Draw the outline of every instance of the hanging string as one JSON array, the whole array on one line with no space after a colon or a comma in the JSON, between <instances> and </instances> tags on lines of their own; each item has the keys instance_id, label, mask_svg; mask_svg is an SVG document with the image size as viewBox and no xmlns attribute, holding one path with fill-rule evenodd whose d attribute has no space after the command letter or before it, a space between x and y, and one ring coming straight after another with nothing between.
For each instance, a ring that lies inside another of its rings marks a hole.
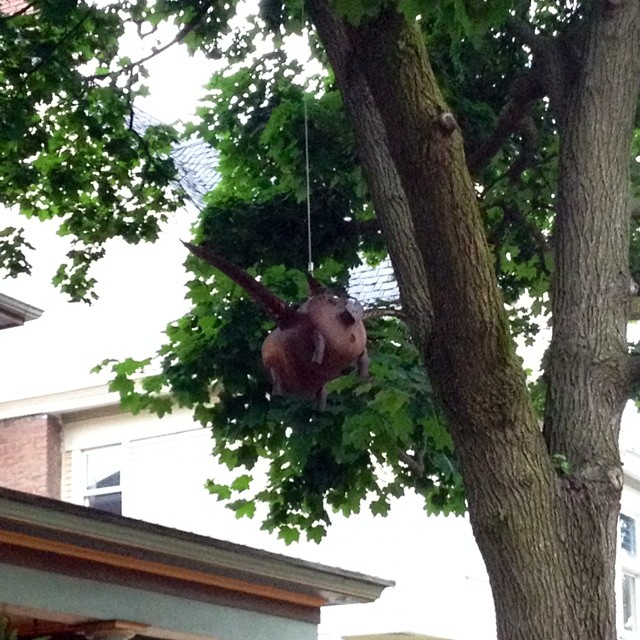
<instances>
[{"instance_id":1,"label":"hanging string","mask_svg":"<svg viewBox=\"0 0 640 640\"><path fill-rule=\"evenodd\" d=\"M312 242L311 219L311 202L310 179L309 143L308 124L307 99L305 92L303 101L304 107L304 131L305 153L306 181L307 220L307 232L308 254L308 272L313 275L314 267L312 256Z\"/></svg>"}]
</instances>

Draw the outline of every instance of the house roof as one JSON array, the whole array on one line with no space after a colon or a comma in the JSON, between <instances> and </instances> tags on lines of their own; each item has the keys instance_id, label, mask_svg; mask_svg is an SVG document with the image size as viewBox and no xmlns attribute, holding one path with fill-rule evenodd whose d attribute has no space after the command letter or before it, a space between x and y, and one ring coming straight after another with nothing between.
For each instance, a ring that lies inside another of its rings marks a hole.
<instances>
[{"instance_id":1,"label":"house roof","mask_svg":"<svg viewBox=\"0 0 640 640\"><path fill-rule=\"evenodd\" d=\"M202 209L204 205L204 196L219 182L220 177L214 169L218 160L217 152L209 145L197 137L182 142L173 148L172 156L178 169L179 183L185 191L190 199L198 209Z\"/></svg>"},{"instance_id":2,"label":"house roof","mask_svg":"<svg viewBox=\"0 0 640 640\"><path fill-rule=\"evenodd\" d=\"M26 322L38 318L42 315L43 311L9 296L0 293L0 330L22 325Z\"/></svg>"},{"instance_id":3,"label":"house roof","mask_svg":"<svg viewBox=\"0 0 640 640\"><path fill-rule=\"evenodd\" d=\"M178 173L178 182L194 205L201 210L205 207L204 196L219 183L220 177L215 169L218 159L217 152L201 138L193 137L174 146L171 155L175 162ZM374 306L381 303L396 303L399 299L399 293L390 259L386 258L377 265L373 266L365 263L351 272L349 290L351 295L366 306ZM136 108L134 126L142 132L149 126L162 124L159 120Z\"/></svg>"},{"instance_id":4,"label":"house roof","mask_svg":"<svg viewBox=\"0 0 640 640\"><path fill-rule=\"evenodd\" d=\"M448 640L441 637L410 632L389 632L389 633L343 636L343 640Z\"/></svg>"},{"instance_id":5,"label":"house roof","mask_svg":"<svg viewBox=\"0 0 640 640\"><path fill-rule=\"evenodd\" d=\"M338 569L101 511L0 487L0 563L16 561L70 575L97 575L108 582L137 585L150 591L167 590L222 602L232 602L242 608L268 611L275 614L303 620L316 619L320 606L372 602L393 582L349 571ZM0 602L5 602L4 594L0 593Z\"/></svg>"},{"instance_id":6,"label":"house roof","mask_svg":"<svg viewBox=\"0 0 640 640\"><path fill-rule=\"evenodd\" d=\"M199 209L204 208L204 196L219 182L220 177L215 169L218 159L218 155L214 148L200 138L193 137L173 145L171 155L177 170L177 182L184 190L189 200ZM134 118L133 127L142 134L148 127L165 124L137 107L134 111Z\"/></svg>"},{"instance_id":7,"label":"house roof","mask_svg":"<svg viewBox=\"0 0 640 640\"><path fill-rule=\"evenodd\" d=\"M374 306L383 303L396 303L399 299L399 291L390 259L387 257L377 265L373 266L365 263L350 272L349 293L362 304L366 307Z\"/></svg>"}]
</instances>

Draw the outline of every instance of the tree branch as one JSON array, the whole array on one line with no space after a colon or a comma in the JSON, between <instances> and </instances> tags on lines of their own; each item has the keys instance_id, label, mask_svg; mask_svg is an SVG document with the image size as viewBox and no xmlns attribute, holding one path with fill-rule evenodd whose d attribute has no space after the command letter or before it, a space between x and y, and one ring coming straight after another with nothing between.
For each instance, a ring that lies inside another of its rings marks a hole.
<instances>
[{"instance_id":1,"label":"tree branch","mask_svg":"<svg viewBox=\"0 0 640 640\"><path fill-rule=\"evenodd\" d=\"M381 307L375 308L366 309L363 315L363 321L383 317L396 317L402 320L406 321L406 315L401 309L385 307L383 308Z\"/></svg>"},{"instance_id":2,"label":"tree branch","mask_svg":"<svg viewBox=\"0 0 640 640\"><path fill-rule=\"evenodd\" d=\"M640 7L634 2L625 2L613 13L602 3L587 3L588 11L575 25L574 39L563 42L570 56L570 45L580 52L580 60L564 88L564 102L559 125L561 129L554 237L554 264L551 301L553 328L547 371L550 390L545 407L545 436L550 451L566 453L574 465L584 465L597 458L604 465L619 462L618 441L620 418L627 397L628 355L625 336L628 317L629 275L629 146L633 130L638 94L637 80L640 73ZM594 95L593 87L601 89Z\"/></svg>"},{"instance_id":3,"label":"tree branch","mask_svg":"<svg viewBox=\"0 0 640 640\"><path fill-rule=\"evenodd\" d=\"M636 389L640 386L640 353L633 353L629 355L629 385L631 390Z\"/></svg>"},{"instance_id":4,"label":"tree branch","mask_svg":"<svg viewBox=\"0 0 640 640\"><path fill-rule=\"evenodd\" d=\"M521 135L522 143L520 153L508 170L506 174L511 183L515 183L526 169L532 166L535 158L535 153L539 138L538 131L533 119L530 115L525 115L520 124L518 131Z\"/></svg>"},{"instance_id":5,"label":"tree branch","mask_svg":"<svg viewBox=\"0 0 640 640\"><path fill-rule=\"evenodd\" d=\"M542 59L546 57L548 53L548 48L549 44L547 38L536 32L532 26L523 19L514 17L507 22L507 29L512 35L524 45L530 49L532 54L537 58Z\"/></svg>"},{"instance_id":6,"label":"tree branch","mask_svg":"<svg viewBox=\"0 0 640 640\"><path fill-rule=\"evenodd\" d=\"M632 296L629 303L629 310L628 321L635 321L640 320L640 297Z\"/></svg>"},{"instance_id":7,"label":"tree branch","mask_svg":"<svg viewBox=\"0 0 640 640\"><path fill-rule=\"evenodd\" d=\"M307 6L316 29L323 43L340 87L346 110L356 134L360 158L376 212L376 220L383 232L398 284L401 303L406 315L407 324L418 349L423 355L428 353L433 317L432 305L422 258L415 239L410 209L401 180L389 151L385 128L365 78L353 62L353 47L346 27L335 14L326 0L307 0Z\"/></svg>"},{"instance_id":8,"label":"tree branch","mask_svg":"<svg viewBox=\"0 0 640 640\"><path fill-rule=\"evenodd\" d=\"M372 218L367 220L355 220L353 223L355 229L358 234L367 237L372 237L377 235L381 232L379 220L376 218Z\"/></svg>"},{"instance_id":9,"label":"tree branch","mask_svg":"<svg viewBox=\"0 0 640 640\"><path fill-rule=\"evenodd\" d=\"M364 76L386 130L385 137L392 160L400 176L429 283L435 321L426 361L430 381L444 409L467 489L471 513L477 514L480 503L494 499L481 483L488 456L505 462L491 467L500 477L495 481L510 486L521 481L514 469L527 469L529 494L551 496L549 458L525 383L522 366L513 352L507 319L473 183L467 167L460 129L447 130L441 126L442 115L450 110L444 100L418 28L389 7L350 31L353 63ZM500 535L498 546L506 544L511 535ZM544 528L554 526L550 518L544 521ZM522 516L514 513L513 523Z\"/></svg>"},{"instance_id":10,"label":"tree branch","mask_svg":"<svg viewBox=\"0 0 640 640\"><path fill-rule=\"evenodd\" d=\"M640 224L640 199L632 196L629 200L629 215L631 220L637 224Z\"/></svg>"},{"instance_id":11,"label":"tree branch","mask_svg":"<svg viewBox=\"0 0 640 640\"><path fill-rule=\"evenodd\" d=\"M506 221L520 225L524 228L533 240L536 246L539 261L542 269L548 276L550 272L546 265L546 254L549 249L549 244L548 240L537 226L523 214L519 207L513 203L509 203L502 206Z\"/></svg>"},{"instance_id":12,"label":"tree branch","mask_svg":"<svg viewBox=\"0 0 640 640\"><path fill-rule=\"evenodd\" d=\"M531 104L535 100L543 97L544 93L537 72L530 70L515 80L510 88L510 98L501 111L494 132L484 143L469 156L468 161L469 170L473 173L477 173L502 147L511 134L521 129Z\"/></svg>"},{"instance_id":13,"label":"tree branch","mask_svg":"<svg viewBox=\"0 0 640 640\"><path fill-rule=\"evenodd\" d=\"M417 479L424 477L424 464L416 459L401 448L398 448L397 452L398 454L398 459L407 466L412 475L415 475Z\"/></svg>"},{"instance_id":14,"label":"tree branch","mask_svg":"<svg viewBox=\"0 0 640 640\"><path fill-rule=\"evenodd\" d=\"M517 40L530 49L533 57L533 69L537 72L544 95L548 95L551 101L551 105L558 116L562 111L564 88L564 57L560 42L556 39L552 40L535 31L533 27L523 19L513 18L508 22L507 27Z\"/></svg>"},{"instance_id":15,"label":"tree branch","mask_svg":"<svg viewBox=\"0 0 640 640\"><path fill-rule=\"evenodd\" d=\"M205 2L196 13L192 19L182 27L174 38L160 47L153 50L150 54L128 64L118 69L105 74L96 74L86 77L86 81L99 80L120 75L131 71L159 55L173 46L183 41L186 36L199 26L209 10L219 0L210 0L209 2Z\"/></svg>"}]
</instances>

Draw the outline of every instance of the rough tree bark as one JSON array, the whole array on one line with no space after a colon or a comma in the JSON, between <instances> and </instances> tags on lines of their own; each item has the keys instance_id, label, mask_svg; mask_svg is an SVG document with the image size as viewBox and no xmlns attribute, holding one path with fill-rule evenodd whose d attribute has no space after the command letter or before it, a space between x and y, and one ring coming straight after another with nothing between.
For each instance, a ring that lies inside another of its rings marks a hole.
<instances>
[{"instance_id":1,"label":"rough tree bark","mask_svg":"<svg viewBox=\"0 0 640 640\"><path fill-rule=\"evenodd\" d=\"M554 242L556 254L552 288L553 336L547 364L548 389L545 413L544 435L551 452L564 455L570 464L573 482L562 485L562 527L565 537L583 550L575 555L572 587L577 596L572 604L575 608L592 598L600 602L598 607L583 607L584 627L600 631L592 637L614 637L615 620L614 569L616 546L616 528L622 480L618 441L620 420L628 392L629 359L626 336L630 282L628 262L629 232L629 179L630 147L640 74L640 5L635 1L591 3L582 26L568 36L564 48L567 53L559 61L563 82L553 109L559 115L560 147L557 213Z\"/></svg>"},{"instance_id":2,"label":"rough tree bark","mask_svg":"<svg viewBox=\"0 0 640 640\"><path fill-rule=\"evenodd\" d=\"M446 410L464 478L472 526L487 567L495 601L499 639L615 639L614 572L616 521L622 477L617 445L618 429L631 369L626 355L628 215L628 164L640 58L639 5L636 0L593 1L558 49L574 58L553 59L555 84L548 91L560 116L561 144L553 299L554 330L548 375L549 392L543 433L534 414L525 385L524 374L515 354L463 149L462 136L441 95L420 32L390 7L357 27L341 22L325 0L309 0L316 26L334 69L363 153L388 170L366 172L374 193L377 181L396 170L410 215L402 215L393 207L378 208L382 229L399 228L414 236L425 279L395 264L408 286L430 298L434 314L425 356L427 370ZM552 453L565 456L571 468L570 477L559 477L552 464ZM367 137L365 122L381 121L378 148Z\"/></svg>"},{"instance_id":3,"label":"rough tree bark","mask_svg":"<svg viewBox=\"0 0 640 640\"><path fill-rule=\"evenodd\" d=\"M401 301L414 342L421 353L426 354L429 348L433 312L425 274L412 224L410 208L397 171L389 153L384 126L364 76L351 65L348 31L324 1L309 0L307 5L318 33L324 41L331 42L331 61L334 72L340 84L344 105L355 130L359 153L376 212L396 275ZM421 282L424 286L416 287L414 282Z\"/></svg>"}]
</instances>

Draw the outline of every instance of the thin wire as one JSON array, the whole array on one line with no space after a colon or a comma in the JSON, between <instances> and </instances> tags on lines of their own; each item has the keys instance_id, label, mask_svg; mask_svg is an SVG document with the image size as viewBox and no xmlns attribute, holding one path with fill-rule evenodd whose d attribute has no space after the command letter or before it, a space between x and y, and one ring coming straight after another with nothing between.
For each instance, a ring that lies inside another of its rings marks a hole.
<instances>
[{"instance_id":1,"label":"thin wire","mask_svg":"<svg viewBox=\"0 0 640 640\"><path fill-rule=\"evenodd\" d=\"M305 151L306 181L307 218L307 231L308 253L308 272L313 275L314 267L312 256L312 242L311 219L311 203L310 180L309 140L308 129L307 97L305 93L304 98L304 129Z\"/></svg>"}]
</instances>

